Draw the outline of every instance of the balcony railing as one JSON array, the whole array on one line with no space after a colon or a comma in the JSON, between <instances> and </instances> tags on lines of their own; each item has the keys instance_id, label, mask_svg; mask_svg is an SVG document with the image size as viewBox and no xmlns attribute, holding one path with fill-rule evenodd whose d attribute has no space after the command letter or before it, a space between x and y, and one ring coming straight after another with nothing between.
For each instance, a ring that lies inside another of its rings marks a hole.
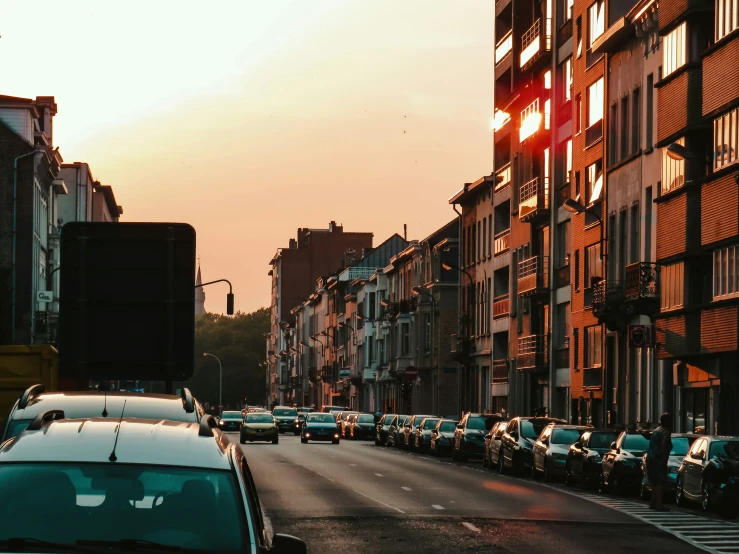
<instances>
[{"instance_id":1,"label":"balcony railing","mask_svg":"<svg viewBox=\"0 0 739 554\"><path fill-rule=\"evenodd\" d=\"M624 291L626 300L632 301L646 298L653 299L659 298L659 273L660 269L657 264L648 262L636 262L625 267L625 274Z\"/></svg>"},{"instance_id":2,"label":"balcony railing","mask_svg":"<svg viewBox=\"0 0 739 554\"><path fill-rule=\"evenodd\" d=\"M567 264L554 271L554 288L559 288L571 285L570 284L570 268L569 264Z\"/></svg>"},{"instance_id":3,"label":"balcony railing","mask_svg":"<svg viewBox=\"0 0 739 554\"><path fill-rule=\"evenodd\" d=\"M508 361L504 359L502 360L493 360L493 373L492 378L495 383L507 382L509 374L508 375L509 368Z\"/></svg>"},{"instance_id":4,"label":"balcony railing","mask_svg":"<svg viewBox=\"0 0 739 554\"><path fill-rule=\"evenodd\" d=\"M605 308L606 304L610 301L614 301L621 304L624 298L623 293L623 288L622 283L615 281L611 281L601 280L593 285L592 290L592 305L593 311L596 315Z\"/></svg>"},{"instance_id":5,"label":"balcony railing","mask_svg":"<svg viewBox=\"0 0 739 554\"><path fill-rule=\"evenodd\" d=\"M494 242L494 255L498 255L503 253L509 250L510 246L510 228L495 235Z\"/></svg>"},{"instance_id":6,"label":"balcony railing","mask_svg":"<svg viewBox=\"0 0 739 554\"><path fill-rule=\"evenodd\" d=\"M587 147L593 144L597 141L602 138L603 134L603 119L595 123L586 129L585 134L585 141Z\"/></svg>"},{"instance_id":7,"label":"balcony railing","mask_svg":"<svg viewBox=\"0 0 739 554\"><path fill-rule=\"evenodd\" d=\"M509 161L504 167L500 169L496 172L496 176L501 178L500 182L496 183L495 188L495 192L502 190L510 184L511 180L511 165Z\"/></svg>"},{"instance_id":8,"label":"balcony railing","mask_svg":"<svg viewBox=\"0 0 739 554\"><path fill-rule=\"evenodd\" d=\"M512 35L512 31L509 31L497 44L495 50L495 65L498 65L512 50L512 44L513 40Z\"/></svg>"},{"instance_id":9,"label":"balcony railing","mask_svg":"<svg viewBox=\"0 0 739 554\"><path fill-rule=\"evenodd\" d=\"M548 270L548 256L536 256L523 260L518 265L518 290L520 295L527 296L540 293L547 291L549 287Z\"/></svg>"},{"instance_id":10,"label":"balcony railing","mask_svg":"<svg viewBox=\"0 0 739 554\"><path fill-rule=\"evenodd\" d=\"M563 44L572 37L573 27L572 18L570 18L558 29L557 34L557 44Z\"/></svg>"},{"instance_id":11,"label":"balcony railing","mask_svg":"<svg viewBox=\"0 0 739 554\"><path fill-rule=\"evenodd\" d=\"M547 177L541 178L537 177L520 186L519 218L523 222L530 221L540 216L548 215L549 205L549 181Z\"/></svg>"},{"instance_id":12,"label":"balcony railing","mask_svg":"<svg viewBox=\"0 0 739 554\"><path fill-rule=\"evenodd\" d=\"M534 63L542 54L551 50L551 19L542 19L540 18L525 32L522 38L522 49L520 57L520 68L526 68ZM542 30L542 20L544 25Z\"/></svg>"},{"instance_id":13,"label":"balcony railing","mask_svg":"<svg viewBox=\"0 0 739 554\"><path fill-rule=\"evenodd\" d=\"M591 390L598 389L602 388L602 367L595 367L593 368L587 368L583 369L583 388Z\"/></svg>"},{"instance_id":14,"label":"balcony railing","mask_svg":"<svg viewBox=\"0 0 739 554\"><path fill-rule=\"evenodd\" d=\"M520 369L530 369L543 368L548 366L548 351L549 337L545 334L539 335L532 335L519 338L518 346L517 367Z\"/></svg>"},{"instance_id":15,"label":"balcony railing","mask_svg":"<svg viewBox=\"0 0 739 554\"><path fill-rule=\"evenodd\" d=\"M505 316L509 314L509 294L505 294L494 298L493 305L493 317L497 318Z\"/></svg>"}]
</instances>

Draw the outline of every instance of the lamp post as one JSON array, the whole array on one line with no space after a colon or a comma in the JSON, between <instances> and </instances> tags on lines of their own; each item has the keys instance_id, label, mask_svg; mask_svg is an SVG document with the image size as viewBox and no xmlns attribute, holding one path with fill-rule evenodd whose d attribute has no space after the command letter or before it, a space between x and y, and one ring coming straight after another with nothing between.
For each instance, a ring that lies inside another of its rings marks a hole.
<instances>
[{"instance_id":1,"label":"lamp post","mask_svg":"<svg viewBox=\"0 0 739 554\"><path fill-rule=\"evenodd\" d=\"M205 352L203 355L205 357L209 356L214 358L218 361L219 365L219 411L222 407L222 365L220 359L216 356L210 353Z\"/></svg>"}]
</instances>

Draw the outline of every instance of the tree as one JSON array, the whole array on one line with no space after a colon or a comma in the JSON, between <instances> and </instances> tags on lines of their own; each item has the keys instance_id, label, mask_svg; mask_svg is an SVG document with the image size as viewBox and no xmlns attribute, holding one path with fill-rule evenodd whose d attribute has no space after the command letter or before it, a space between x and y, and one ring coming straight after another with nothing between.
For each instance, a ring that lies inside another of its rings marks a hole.
<instances>
[{"instance_id":1,"label":"tree","mask_svg":"<svg viewBox=\"0 0 739 554\"><path fill-rule=\"evenodd\" d=\"M258 365L265 359L265 344L264 333L269 332L270 312L269 308L260 308L254 312L248 313L239 312L233 316L228 316L209 313L196 317L195 326L195 374L186 382L176 385L188 387L201 403L208 403L212 406L217 406L219 393L219 371L218 362L211 357L203 357L204 351L213 354L219 358L223 367L223 405L236 409L246 397L250 403L261 404L265 398L266 380L265 370Z\"/></svg>"}]
</instances>

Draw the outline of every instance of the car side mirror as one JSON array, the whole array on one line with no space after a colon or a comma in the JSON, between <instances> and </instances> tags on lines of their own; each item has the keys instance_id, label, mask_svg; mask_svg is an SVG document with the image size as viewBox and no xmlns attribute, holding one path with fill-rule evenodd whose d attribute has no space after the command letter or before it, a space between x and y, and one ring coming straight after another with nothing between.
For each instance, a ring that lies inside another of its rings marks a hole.
<instances>
[{"instance_id":1,"label":"car side mirror","mask_svg":"<svg viewBox=\"0 0 739 554\"><path fill-rule=\"evenodd\" d=\"M519 438L518 432L513 431L513 432L510 433L510 435L514 440L518 440Z\"/></svg>"},{"instance_id":2,"label":"car side mirror","mask_svg":"<svg viewBox=\"0 0 739 554\"><path fill-rule=\"evenodd\" d=\"M611 443L610 448L610 449L614 450L617 450L617 446L615 441Z\"/></svg>"},{"instance_id":3,"label":"car side mirror","mask_svg":"<svg viewBox=\"0 0 739 554\"><path fill-rule=\"evenodd\" d=\"M574 443L574 448L578 449L582 449L583 447L582 443L580 441L576 441L578 442Z\"/></svg>"},{"instance_id":4,"label":"car side mirror","mask_svg":"<svg viewBox=\"0 0 739 554\"><path fill-rule=\"evenodd\" d=\"M459 424L455 427L460 430L464 429L463 428L463 425Z\"/></svg>"},{"instance_id":5,"label":"car side mirror","mask_svg":"<svg viewBox=\"0 0 739 554\"><path fill-rule=\"evenodd\" d=\"M279 554L307 554L307 547L305 542L293 536L282 534L274 534L272 541L272 545L269 551L270 553Z\"/></svg>"},{"instance_id":6,"label":"car side mirror","mask_svg":"<svg viewBox=\"0 0 739 554\"><path fill-rule=\"evenodd\" d=\"M492 437L490 436L492 435L488 434L486 436L485 434L485 439L488 440Z\"/></svg>"}]
</instances>

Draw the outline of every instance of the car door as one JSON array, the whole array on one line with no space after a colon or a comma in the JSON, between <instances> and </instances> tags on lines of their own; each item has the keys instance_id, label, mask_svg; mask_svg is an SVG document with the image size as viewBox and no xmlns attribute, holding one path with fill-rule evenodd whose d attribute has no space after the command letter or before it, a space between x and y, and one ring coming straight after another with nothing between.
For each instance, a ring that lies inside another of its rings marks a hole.
<instances>
[{"instance_id":1,"label":"car door","mask_svg":"<svg viewBox=\"0 0 739 554\"><path fill-rule=\"evenodd\" d=\"M490 460L494 463L498 463L501 452L502 438L507 426L508 422L499 422L496 427L496 429L491 439L491 449L490 447L491 455Z\"/></svg>"},{"instance_id":2,"label":"car door","mask_svg":"<svg viewBox=\"0 0 739 554\"><path fill-rule=\"evenodd\" d=\"M534 467L538 470L544 470L544 461L552 428L548 425L542 432L535 443L532 450Z\"/></svg>"},{"instance_id":3,"label":"car door","mask_svg":"<svg viewBox=\"0 0 739 554\"><path fill-rule=\"evenodd\" d=\"M469 416L465 415L455 429L454 438L453 448L458 451L461 449L462 439L464 435L464 429L466 425Z\"/></svg>"},{"instance_id":4,"label":"car door","mask_svg":"<svg viewBox=\"0 0 739 554\"><path fill-rule=\"evenodd\" d=\"M698 498L701 494L701 488L702 470L706 458L708 447L708 440L705 438L700 438L693 446L686 460L687 464L685 475L685 480L683 486L684 492L689 496L693 498Z\"/></svg>"},{"instance_id":5,"label":"car door","mask_svg":"<svg viewBox=\"0 0 739 554\"><path fill-rule=\"evenodd\" d=\"M613 448L613 445L603 457L602 462L602 473L604 476L608 476L615 462L617 456L617 452L620 448L623 441L627 433L622 432L619 436L615 442L615 448Z\"/></svg>"},{"instance_id":6,"label":"car door","mask_svg":"<svg viewBox=\"0 0 739 554\"><path fill-rule=\"evenodd\" d=\"M583 465L585 453L591 434L590 432L584 433L579 442L580 444L579 448L573 445L571 448L570 471L574 476L579 477L582 475Z\"/></svg>"},{"instance_id":7,"label":"car door","mask_svg":"<svg viewBox=\"0 0 739 554\"><path fill-rule=\"evenodd\" d=\"M514 419L509 423L503 436L501 451L502 461L503 465L510 466L512 467L512 457L514 448L517 444L517 440L514 439L512 435L517 436L518 432L518 420Z\"/></svg>"}]
</instances>

